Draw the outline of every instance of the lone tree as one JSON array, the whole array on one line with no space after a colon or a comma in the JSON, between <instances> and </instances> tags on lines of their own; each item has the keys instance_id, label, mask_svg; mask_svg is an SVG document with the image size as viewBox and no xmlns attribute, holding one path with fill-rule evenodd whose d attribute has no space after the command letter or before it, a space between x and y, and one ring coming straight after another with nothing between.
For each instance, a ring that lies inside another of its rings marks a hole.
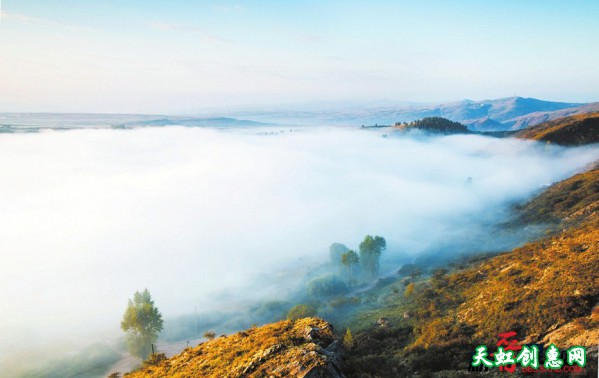
<instances>
[{"instance_id":1,"label":"lone tree","mask_svg":"<svg viewBox=\"0 0 599 378\"><path fill-rule=\"evenodd\" d=\"M152 350L152 345L157 339L160 332L163 328L163 321L162 316L155 306L150 294L146 288L143 292L136 291L132 300L130 299L121 324L122 331L126 332L127 346L130 353L145 360L150 354Z\"/></svg>"},{"instance_id":2,"label":"lone tree","mask_svg":"<svg viewBox=\"0 0 599 378\"><path fill-rule=\"evenodd\" d=\"M341 255L341 262L343 266L345 266L348 276L348 280L351 281L352 279L352 266L355 265L359 263L359 258L355 251L351 250L349 250L349 251Z\"/></svg>"},{"instance_id":3,"label":"lone tree","mask_svg":"<svg viewBox=\"0 0 599 378\"><path fill-rule=\"evenodd\" d=\"M370 272L372 278L374 278L378 275L379 265L379 260L382 253L386 248L386 242L384 238L380 236L375 236L367 235L364 239L359 246L360 260L366 271Z\"/></svg>"}]
</instances>

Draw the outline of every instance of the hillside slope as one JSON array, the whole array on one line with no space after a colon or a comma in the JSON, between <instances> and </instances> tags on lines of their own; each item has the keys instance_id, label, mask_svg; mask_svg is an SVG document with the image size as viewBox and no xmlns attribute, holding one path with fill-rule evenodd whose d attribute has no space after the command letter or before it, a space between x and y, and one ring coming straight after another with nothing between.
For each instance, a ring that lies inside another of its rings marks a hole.
<instances>
[{"instance_id":1,"label":"hillside slope","mask_svg":"<svg viewBox=\"0 0 599 378\"><path fill-rule=\"evenodd\" d=\"M166 360L159 360L154 364L145 363L146 367L125 376L129 378L152 377L212 377L216 378L231 377L290 377L313 378L343 378L340 368L341 348L330 324L318 318L305 318L294 321L283 321L247 330L205 342L193 348L188 348L178 355Z\"/></svg>"},{"instance_id":2,"label":"hillside slope","mask_svg":"<svg viewBox=\"0 0 599 378\"><path fill-rule=\"evenodd\" d=\"M518 208L519 213L518 220L520 224L533 223L556 223L563 222L567 223L580 222L596 215L599 205L599 167L589 171L578 174L553 185L527 203Z\"/></svg>"},{"instance_id":3,"label":"hillside slope","mask_svg":"<svg viewBox=\"0 0 599 378\"><path fill-rule=\"evenodd\" d=\"M509 123L511 124L510 129L515 130L519 130L527 127L554 120L575 115L593 113L599 112L599 101L578 106L570 107L558 110L550 111L540 111L527 114L511 119Z\"/></svg>"},{"instance_id":4,"label":"hillside slope","mask_svg":"<svg viewBox=\"0 0 599 378\"><path fill-rule=\"evenodd\" d=\"M448 290L454 288L464 295L464 302L458 307L452 320L473 327L475 339L492 340L498 333L515 330L525 343L542 341L552 332L569 323L575 322L577 345L594 346L599 338L599 311L592 311L599 298L599 222L595 220L579 228L567 231L552 238L529 244L466 271L452 275L448 279ZM554 334L552 341L563 347L569 346L570 335L564 337ZM423 332L420 337L429 338L430 334ZM437 327L430 326L431 331Z\"/></svg>"},{"instance_id":5,"label":"hillside slope","mask_svg":"<svg viewBox=\"0 0 599 378\"><path fill-rule=\"evenodd\" d=\"M527 128L515 134L516 138L544 141L567 146L582 145L595 143L599 143L599 112L584 114L567 117L544 123Z\"/></svg>"},{"instance_id":6,"label":"hillside slope","mask_svg":"<svg viewBox=\"0 0 599 378\"><path fill-rule=\"evenodd\" d=\"M559 233L494 257L473 257L470 262L453 267L454 271L438 270L426 279L417 280L413 277L400 286L396 282L389 285L393 290L380 292L376 306L355 316L348 324L355 332L355 347L349 351L345 365L348 376L367 377L387 377L389 371L396 371L398 376L412 376L418 372L437 372L438 376L459 376L466 373L475 345L495 346L498 333L514 331L520 344L535 343L546 345L553 343L564 349L578 344L588 347L587 376L597 376L597 341L599 337L599 220L597 213L599 190L599 171L594 169L555 184L520 209L525 216L522 224L551 222L559 224ZM385 319L385 327L380 326L380 319ZM404 286L411 281L411 286Z\"/></svg>"},{"instance_id":7,"label":"hillside slope","mask_svg":"<svg viewBox=\"0 0 599 378\"><path fill-rule=\"evenodd\" d=\"M533 343L547 344L551 342L565 349L577 344L588 347L590 364L587 368L590 376L596 376L597 344L599 337L599 310L596 306L599 300L599 225L596 220L547 239L526 245L511 252L482 261L473 261L468 268L450 272L439 270L431 278L415 282L412 289L381 296L375 307L361 313L348 324L355 334L355 347L347 352L347 358L344 364L346 374L351 377L412 377L418 372L443 372L440 376L459 376L467 371L472 352L477 345L486 345L492 348L498 340L497 334L514 331L520 344ZM381 327L380 319L385 319L385 325ZM368 328L360 328L362 324L367 324ZM397 375L387 375L392 370Z\"/></svg>"}]
</instances>

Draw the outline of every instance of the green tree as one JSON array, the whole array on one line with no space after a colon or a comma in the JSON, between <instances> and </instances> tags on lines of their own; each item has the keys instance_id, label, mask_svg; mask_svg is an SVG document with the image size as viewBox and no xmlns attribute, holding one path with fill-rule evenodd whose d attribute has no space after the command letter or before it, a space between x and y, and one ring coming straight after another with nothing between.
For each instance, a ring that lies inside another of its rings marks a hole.
<instances>
[{"instance_id":1,"label":"green tree","mask_svg":"<svg viewBox=\"0 0 599 378\"><path fill-rule=\"evenodd\" d=\"M370 273L372 278L375 278L378 274L380 257L382 253L386 248L386 242L384 238L380 236L375 236L367 235L364 239L359 245L360 259L361 263L364 267L366 271Z\"/></svg>"},{"instance_id":2,"label":"green tree","mask_svg":"<svg viewBox=\"0 0 599 378\"><path fill-rule=\"evenodd\" d=\"M348 274L348 279L351 283L352 277L352 266L358 264L359 262L359 258L356 252L352 250L349 250L349 251L341 255L341 262L343 266L345 266L347 274Z\"/></svg>"},{"instance_id":3,"label":"green tree","mask_svg":"<svg viewBox=\"0 0 599 378\"><path fill-rule=\"evenodd\" d=\"M130 353L145 360L151 354L151 346L157 339L160 332L163 328L163 321L162 316L156 307L148 290L146 289L142 292L136 291L132 300L130 299L121 324L122 331L126 332L127 345Z\"/></svg>"}]
</instances>

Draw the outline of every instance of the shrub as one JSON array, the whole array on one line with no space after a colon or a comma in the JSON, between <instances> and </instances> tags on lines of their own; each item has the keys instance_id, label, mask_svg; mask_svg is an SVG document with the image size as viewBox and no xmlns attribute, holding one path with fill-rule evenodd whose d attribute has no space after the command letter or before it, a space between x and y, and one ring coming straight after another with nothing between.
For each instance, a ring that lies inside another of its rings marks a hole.
<instances>
[{"instance_id":1,"label":"shrub","mask_svg":"<svg viewBox=\"0 0 599 378\"><path fill-rule=\"evenodd\" d=\"M294 321L303 318L315 316L317 312L315 308L309 305L304 304L300 304L291 308L288 313L287 316L288 319Z\"/></svg>"},{"instance_id":2,"label":"shrub","mask_svg":"<svg viewBox=\"0 0 599 378\"><path fill-rule=\"evenodd\" d=\"M347 330L344 336L343 340L343 344L346 349L350 350L353 346L354 341L353 340L353 336L350 329L348 327Z\"/></svg>"},{"instance_id":3,"label":"shrub","mask_svg":"<svg viewBox=\"0 0 599 378\"><path fill-rule=\"evenodd\" d=\"M315 278L307 283L308 294L312 296L322 297L331 296L336 296L347 292L348 288L347 284L337 276L329 274Z\"/></svg>"},{"instance_id":4,"label":"shrub","mask_svg":"<svg viewBox=\"0 0 599 378\"><path fill-rule=\"evenodd\" d=\"M216 336L216 333L211 331L210 331L203 333L203 337L209 340L213 340Z\"/></svg>"},{"instance_id":5,"label":"shrub","mask_svg":"<svg viewBox=\"0 0 599 378\"><path fill-rule=\"evenodd\" d=\"M151 366L156 366L160 364L163 361L167 359L165 354L163 353L152 354L147 360L146 359L143 363L144 367Z\"/></svg>"}]
</instances>

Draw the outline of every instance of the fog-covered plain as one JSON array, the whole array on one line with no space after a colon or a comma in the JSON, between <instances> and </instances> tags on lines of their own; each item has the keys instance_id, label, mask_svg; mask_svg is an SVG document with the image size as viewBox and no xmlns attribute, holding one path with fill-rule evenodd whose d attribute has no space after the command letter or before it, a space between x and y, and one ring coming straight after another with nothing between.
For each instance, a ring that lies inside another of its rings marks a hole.
<instances>
[{"instance_id":1,"label":"fog-covered plain","mask_svg":"<svg viewBox=\"0 0 599 378\"><path fill-rule=\"evenodd\" d=\"M432 138L382 137L382 132L347 128L308 128L271 134L177 127L124 130L88 130L0 135L0 303L0 352L5 355L51 340L77 339L86 342L118 335L121 316L132 292L148 287L165 318L201 311L234 307L239 301L280 296L292 289L305 269L328 261L328 246L337 240L355 248L366 233L382 235L388 240L387 259L416 254L472 232L484 232L484 228L504 219L511 203L526 199L543 186L566 177L598 157L597 147L565 149L512 139L499 139L468 135Z\"/></svg>"}]
</instances>

